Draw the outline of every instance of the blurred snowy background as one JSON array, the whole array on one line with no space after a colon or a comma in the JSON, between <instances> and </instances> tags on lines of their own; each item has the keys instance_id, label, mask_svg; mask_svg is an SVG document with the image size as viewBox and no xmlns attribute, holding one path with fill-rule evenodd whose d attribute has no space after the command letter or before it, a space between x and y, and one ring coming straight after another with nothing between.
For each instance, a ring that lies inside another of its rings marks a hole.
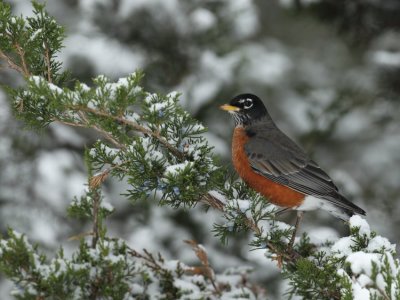
<instances>
[{"instance_id":1,"label":"blurred snowy background","mask_svg":"<svg viewBox=\"0 0 400 300\"><path fill-rule=\"evenodd\" d=\"M76 77L90 84L90 79L100 73L116 79L138 68L145 70L144 87L153 92L180 91L183 105L209 128L208 139L224 162L229 165L231 124L230 118L217 107L239 93L251 92L260 96L281 128L301 144L334 179L349 198L365 209L372 228L396 244L400 238L400 74L400 3L396 0L373 1L313 0L250 1L245 0L60 0L48 1L48 11L66 27L67 40L60 58ZM4 91L0 91L0 229L3 234L9 225L42 245L45 251L52 251L62 243L67 250L76 247L76 242L67 241L68 237L87 230L87 226L67 219L66 208L73 197L82 193L86 179L82 153L97 137L91 131L74 129L56 124L41 133L27 131L12 115ZM253 278L264 286L271 299L280 299L286 290L275 264L266 260L262 251L249 251L247 235L231 239L228 246L223 246L211 233L213 223L218 221L218 214L210 211L206 215L200 207L189 211L174 210L144 202L130 204L120 194L124 189L124 184L107 180L105 194L117 211L109 223L110 234L124 238L135 248L162 252L166 257L180 259L189 263L195 261L195 255L181 240L194 239L204 244L209 253L212 265L217 269L241 265L254 266ZM307 213L302 229L308 232L314 242L345 233L347 229L342 223L324 212ZM0 71L0 83L10 85L21 85L22 79L3 67ZM31 4L26 0L9 1L17 14L31 15ZM8 299L9 283L0 279L0 299ZM283 218L292 223L294 215L289 214Z\"/></svg>"}]
</instances>

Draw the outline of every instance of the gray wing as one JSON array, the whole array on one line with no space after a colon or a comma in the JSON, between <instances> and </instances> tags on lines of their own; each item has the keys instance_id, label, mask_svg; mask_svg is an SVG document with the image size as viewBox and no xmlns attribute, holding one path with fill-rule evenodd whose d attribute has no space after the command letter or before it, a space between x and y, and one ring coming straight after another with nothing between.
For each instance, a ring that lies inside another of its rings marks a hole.
<instances>
[{"instance_id":1,"label":"gray wing","mask_svg":"<svg viewBox=\"0 0 400 300\"><path fill-rule=\"evenodd\" d=\"M346 199L338 192L338 189L329 176L315 162L308 158L304 151L285 135L279 132L272 135L257 135L252 137L245 146L245 150L248 156L252 168L261 175L277 183L287 186L294 190L304 194L327 200L333 204L344 209L361 214L366 214L363 210Z\"/></svg>"}]
</instances>

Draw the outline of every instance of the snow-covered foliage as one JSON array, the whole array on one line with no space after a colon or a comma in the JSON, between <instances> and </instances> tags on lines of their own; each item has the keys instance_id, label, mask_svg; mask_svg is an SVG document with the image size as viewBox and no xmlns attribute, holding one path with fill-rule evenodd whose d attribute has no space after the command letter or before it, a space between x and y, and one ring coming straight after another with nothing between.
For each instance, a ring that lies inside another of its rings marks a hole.
<instances>
[{"instance_id":1,"label":"snow-covered foliage","mask_svg":"<svg viewBox=\"0 0 400 300\"><path fill-rule=\"evenodd\" d=\"M350 227L353 234L349 237L342 238L332 246L333 255L345 258L345 265L346 269L339 269L338 274L344 283L344 287L342 291L343 299L399 299L400 295L400 264L399 260L396 256L395 249L396 245L391 244L387 239L372 232L371 231L366 221L358 216L353 216L350 220Z\"/></svg>"},{"instance_id":2,"label":"snow-covered foliage","mask_svg":"<svg viewBox=\"0 0 400 300\"><path fill-rule=\"evenodd\" d=\"M103 74L94 79L94 87L90 88L77 82L74 90L60 88L38 76L28 77L28 89L15 92L15 105L25 107L21 114L31 125L41 127L55 121L75 126L92 128L105 135L112 147L101 141L96 142L89 153L93 166L93 170L99 173L91 179L95 188L110 174L126 179L131 186L129 193L130 197L135 200L147 197L160 191L161 201L177 207L183 204L191 206L197 202L200 196L212 188L212 182L218 172L210 153L211 149L202 135L206 130L178 105L179 93L171 93L165 96L147 93L139 85L141 74L137 72L120 79L115 83L111 83ZM138 132L142 135L129 136L131 130Z\"/></svg>"},{"instance_id":3,"label":"snow-covered foliage","mask_svg":"<svg viewBox=\"0 0 400 300\"><path fill-rule=\"evenodd\" d=\"M296 239L295 250L307 259L296 263L298 270L282 284L276 262L284 262L291 257L276 255L267 247L274 243L284 250L291 228L285 215L274 220L273 209L243 186L214 186L213 179L202 176L202 147L217 146L204 157L212 160L209 171L217 176L220 164L213 160L211 152L227 155L230 131L225 119L216 112L216 107L238 92L253 91L262 95L277 120L280 112L285 112L283 128L314 150L313 156L332 172L333 177L355 201L366 206L371 226L396 240L399 217L398 184L399 135L398 108L398 65L399 41L391 15L396 15L396 0L390 6L371 1L359 1L355 10L352 2L312 1L282 1L283 7L248 0L186 1L153 0L149 1L48 1L47 6L68 30L66 47L59 51L56 43L46 57L46 47L63 29L45 13L36 23L29 1L11 1L15 14L0 26L17 39L9 43L6 34L0 36L1 50L11 49L15 43L24 43L28 75L16 52L14 69L30 78L28 88L35 91L16 99L15 113L28 124L40 127L51 124L38 134L34 131L23 131L11 115L5 94L0 94L0 227L6 237L6 227L15 228L39 244L49 259L43 264L51 267L54 250L61 243L69 261L77 250L76 244L65 240L73 234L77 240L84 237L90 248L94 204L99 215L106 218L107 237L122 237L134 249L147 248L154 256L159 250L166 257L193 265L193 255L188 247L182 247L182 239L198 239L204 244L219 282L241 282L241 276L224 278L223 272L233 266L248 265L255 267L247 281L261 283L270 299L286 292L291 282L299 285L295 293L311 298L310 289L319 290L319 300L332 282L340 282L344 290L329 295L376 297L391 297L396 284L383 284L379 276L375 278L358 258L378 262L383 278L396 272L387 268L378 250L383 245L392 252L394 246L384 237L369 234L368 246L353 251L355 235L346 236L344 226L321 213L307 215L303 229L310 236ZM127 125L136 123L157 133L157 123L145 118L179 119L168 108L181 106L192 113L212 130L206 133L200 122L192 123L193 141L179 145L180 134L171 134L173 123L163 133L186 157L178 160L165 145ZM124 119L122 123L90 114L85 116L92 131L77 129L54 121L55 116L67 122L85 121L76 111L62 109L65 103L77 104L92 110L103 109ZM199 205L188 212L153 203L192 206L196 194L211 188L217 210L209 209L206 215ZM134 104L126 109L122 94L126 92L132 71L139 67L145 70L146 77L128 93ZM90 188L102 187L101 198L87 190L82 155L83 147L89 147L86 162L92 160ZM125 153L142 159L147 171L122 165ZM23 80L1 67L0 74L2 83L14 86ZM82 82L69 81L57 68L70 69ZM230 240L228 246L222 246L210 235L213 225L219 236ZM185 290L190 286L195 296L196 288L185 279L175 284ZM194 184L186 190L192 171L199 172ZM121 101L120 111L108 105L110 99ZM235 289L220 295L230 300L239 290ZM69 221L64 214L68 205L70 215L80 219ZM330 12L330 17L318 21L321 12ZM333 278L324 275L337 273L337 267L345 271ZM57 65L56 55L67 63L63 66ZM341 26L341 35L335 35L334 26ZM29 22L19 17L21 13L32 18ZM126 169L131 173L118 183ZM24 23L30 30L20 35ZM317 256L314 251L325 251L326 256ZM10 290L10 283L5 283L1 290ZM8 9L1 9L1 17L6 17ZM123 152L114 142L127 146ZM138 195L151 201L137 201ZM7 292L0 292L2 299L7 299ZM178 90L182 95L164 93ZM389 17L376 17L389 11ZM124 201L126 193L133 201ZM256 237L247 232L250 226ZM226 205L223 214L218 209ZM152 95L148 90L161 92ZM250 241L253 251L246 246ZM195 143L198 136L203 142ZM354 274L349 264L354 264Z\"/></svg>"},{"instance_id":4,"label":"snow-covered foliage","mask_svg":"<svg viewBox=\"0 0 400 300\"><path fill-rule=\"evenodd\" d=\"M368 223L359 216L352 216L349 222L351 234L340 239L334 238L326 241L314 249L310 249L304 240L299 242L300 250L304 246L303 250L309 251L310 256L306 260L302 258L296 262L297 271L289 270L284 270L291 286L289 290L292 295L299 295L307 299L390 299L398 299L399 295L400 273L399 260L396 256L395 245L391 244L387 239L370 230Z\"/></svg>"},{"instance_id":5,"label":"snow-covered foliage","mask_svg":"<svg viewBox=\"0 0 400 300\"><path fill-rule=\"evenodd\" d=\"M18 279L18 283L10 293L18 299L88 299L92 298L113 299L218 299L230 299L234 298L249 299L256 299L261 293L247 282L249 269L243 268L235 268L226 270L219 274L215 274L208 262L207 254L202 246L192 241L187 241L193 248L199 260L200 266L189 266L177 260L167 260L160 254L152 254L145 250L140 252L129 248L125 241L118 239L102 240L94 247L90 247L83 241L70 258L66 257L61 249L54 258L48 259L33 246L27 239L25 235L9 230L9 240L2 240L0 244L0 266L7 276Z\"/></svg>"}]
</instances>

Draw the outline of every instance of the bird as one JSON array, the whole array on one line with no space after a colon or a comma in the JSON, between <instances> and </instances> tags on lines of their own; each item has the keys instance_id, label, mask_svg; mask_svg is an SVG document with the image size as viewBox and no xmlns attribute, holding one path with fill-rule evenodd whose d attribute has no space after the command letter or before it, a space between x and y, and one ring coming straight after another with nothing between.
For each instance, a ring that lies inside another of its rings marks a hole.
<instances>
[{"instance_id":1,"label":"bird","mask_svg":"<svg viewBox=\"0 0 400 300\"><path fill-rule=\"evenodd\" d=\"M282 211L289 210L298 210L295 228L292 238L294 239L297 229L304 212L319 209L325 210L337 218L346 221L355 214L366 216L365 211L345 198L327 173L321 169L319 165L308 156L304 150L279 129L270 116L262 100L254 94L244 93L233 98L228 104L224 104L220 108L233 116L235 126L232 139L232 160L235 170L247 185L265 197L272 203L283 208Z\"/></svg>"}]
</instances>

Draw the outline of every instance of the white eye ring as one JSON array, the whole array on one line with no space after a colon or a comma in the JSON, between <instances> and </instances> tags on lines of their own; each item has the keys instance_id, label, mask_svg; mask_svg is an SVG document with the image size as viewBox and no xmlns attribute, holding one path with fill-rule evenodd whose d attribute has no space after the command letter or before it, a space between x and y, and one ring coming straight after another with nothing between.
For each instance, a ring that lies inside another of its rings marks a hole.
<instances>
[{"instance_id":1,"label":"white eye ring","mask_svg":"<svg viewBox=\"0 0 400 300\"><path fill-rule=\"evenodd\" d=\"M247 99L243 101L244 103L244 108L247 109L251 108L253 106L253 102L252 99Z\"/></svg>"}]
</instances>

